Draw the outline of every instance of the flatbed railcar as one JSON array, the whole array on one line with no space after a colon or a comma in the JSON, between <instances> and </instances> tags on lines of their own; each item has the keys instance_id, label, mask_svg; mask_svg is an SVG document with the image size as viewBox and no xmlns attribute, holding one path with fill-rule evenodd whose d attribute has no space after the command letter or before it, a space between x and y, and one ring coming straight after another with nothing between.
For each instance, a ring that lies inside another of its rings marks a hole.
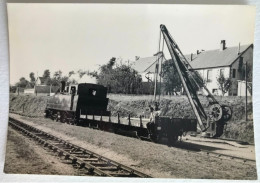
<instances>
[{"instance_id":1,"label":"flatbed railcar","mask_svg":"<svg viewBox=\"0 0 260 183\"><path fill-rule=\"evenodd\" d=\"M165 117L155 117L154 126L152 134L148 132L146 124L150 119L143 119L141 115L138 119L125 118L122 118L118 116L112 118L110 111L107 111L108 102L107 93L107 88L101 85L86 83L81 83L77 85L72 85L65 87L65 83L63 81L62 84L61 89L54 95L49 98L45 112L45 117L51 118L57 121L89 127L124 135L147 139L155 141L159 141L161 139L166 137L170 141L176 140L185 133L189 131L197 131L197 119L188 119Z\"/></svg>"}]
</instances>

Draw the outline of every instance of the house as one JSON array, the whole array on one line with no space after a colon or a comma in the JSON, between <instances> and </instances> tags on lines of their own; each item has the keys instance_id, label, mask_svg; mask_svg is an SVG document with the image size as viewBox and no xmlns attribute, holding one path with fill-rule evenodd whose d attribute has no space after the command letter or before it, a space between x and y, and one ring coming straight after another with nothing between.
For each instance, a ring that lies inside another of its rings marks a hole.
<instances>
[{"instance_id":1,"label":"house","mask_svg":"<svg viewBox=\"0 0 260 183\"><path fill-rule=\"evenodd\" d=\"M223 39L220 44L220 48L218 49L206 51L197 51L197 54L185 55L186 59L190 62L190 64L194 70L198 71L201 76L205 82L206 86L212 94L217 95L223 95L219 87L217 80L221 72L225 78L231 78L232 84L230 90L224 96L238 96L238 80L244 80L244 74L243 69L245 62L252 71L253 61L253 44L249 45L244 45L240 46L240 45L233 47L226 47L226 43Z\"/></svg>"},{"instance_id":2,"label":"house","mask_svg":"<svg viewBox=\"0 0 260 183\"><path fill-rule=\"evenodd\" d=\"M142 88L143 94L153 94L154 83L155 79L155 74L156 72L161 70L161 64L158 63L165 61L165 58L162 52L158 52L151 57L143 57L145 58L136 57L136 61L133 63L132 67L141 75L142 81Z\"/></svg>"},{"instance_id":3,"label":"house","mask_svg":"<svg viewBox=\"0 0 260 183\"><path fill-rule=\"evenodd\" d=\"M185 56L187 60L195 71L199 73L205 82L206 86L212 94L217 95L223 95L218 85L217 79L220 75L221 72L225 78L231 78L232 84L229 92L225 93L225 96L236 96L239 94L238 89L238 80L244 80L244 72L243 68L246 62L248 67L248 68L252 70L253 64L253 44L247 45L240 45L233 47L226 47L226 40L221 40L220 47L219 49L205 51L203 50L199 51L198 49L196 54L190 54ZM154 82L155 69L157 61L158 55L153 57L139 58L133 66L142 76L144 82ZM161 60L165 61L163 54L159 52Z\"/></svg>"},{"instance_id":4,"label":"house","mask_svg":"<svg viewBox=\"0 0 260 183\"><path fill-rule=\"evenodd\" d=\"M165 61L165 59L162 52L158 52L160 53L153 54L155 55L151 57L143 57L145 58L136 57L136 61L133 63L132 67L141 75L143 83L144 82L150 82L154 81L155 71L156 65L158 62ZM160 71L161 68L159 67L162 65L158 64L158 70Z\"/></svg>"},{"instance_id":5,"label":"house","mask_svg":"<svg viewBox=\"0 0 260 183\"><path fill-rule=\"evenodd\" d=\"M45 85L45 78L41 77L37 77L36 82L35 80L35 85L39 86L40 85Z\"/></svg>"},{"instance_id":6,"label":"house","mask_svg":"<svg viewBox=\"0 0 260 183\"><path fill-rule=\"evenodd\" d=\"M24 89L24 93L27 94L34 94L39 95L37 94L46 95L50 95L57 92L60 87L58 86L50 86L45 84L45 79L42 77L37 77L36 81L35 79L35 83L34 87L29 87L29 86Z\"/></svg>"}]
</instances>

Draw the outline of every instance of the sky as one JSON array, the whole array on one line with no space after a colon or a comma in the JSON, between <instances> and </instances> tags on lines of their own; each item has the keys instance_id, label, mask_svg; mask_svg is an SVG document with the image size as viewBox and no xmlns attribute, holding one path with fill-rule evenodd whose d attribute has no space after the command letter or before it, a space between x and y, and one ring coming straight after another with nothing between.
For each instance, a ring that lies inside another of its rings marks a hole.
<instances>
[{"instance_id":1,"label":"sky","mask_svg":"<svg viewBox=\"0 0 260 183\"><path fill-rule=\"evenodd\" d=\"M149 57L158 52L159 42L160 24L164 24L175 40L184 54L196 53L196 50L210 50L219 48L220 40L226 40L226 47L242 45L254 43L255 10L255 6L241 5L190 5L136 4L68 4L8 3L8 10L9 48L10 58L10 83L15 84L22 77L29 79L29 73L34 72L36 76L42 76L44 70L49 69L52 74L56 71L61 70L65 76L69 71L86 70L97 70L99 65L105 64L113 57L120 58L124 61L134 61L136 56L145 57ZM164 49L167 58L168 49Z\"/></svg>"}]
</instances>

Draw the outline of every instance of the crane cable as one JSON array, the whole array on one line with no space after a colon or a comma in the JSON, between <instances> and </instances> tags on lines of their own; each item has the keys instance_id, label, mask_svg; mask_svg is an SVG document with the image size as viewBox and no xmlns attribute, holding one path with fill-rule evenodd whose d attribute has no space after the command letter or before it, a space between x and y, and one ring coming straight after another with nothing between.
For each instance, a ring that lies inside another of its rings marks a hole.
<instances>
[{"instance_id":1,"label":"crane cable","mask_svg":"<svg viewBox=\"0 0 260 183\"><path fill-rule=\"evenodd\" d=\"M160 103L161 89L162 74L162 67L164 56L164 52L163 54L164 48L164 39L161 40L163 40L162 49L162 56L160 64L160 70L159 74L160 78L159 85L159 95L158 102Z\"/></svg>"},{"instance_id":2,"label":"crane cable","mask_svg":"<svg viewBox=\"0 0 260 183\"><path fill-rule=\"evenodd\" d=\"M156 57L155 67L154 82L154 102L156 102L157 90L157 79L158 71L159 67L158 69L159 63L158 65L159 61L159 57L160 58L159 54L160 50L161 36L161 31L159 31L159 47Z\"/></svg>"},{"instance_id":3,"label":"crane cable","mask_svg":"<svg viewBox=\"0 0 260 183\"><path fill-rule=\"evenodd\" d=\"M161 87L162 83L161 85L162 77L162 63L164 58L164 54L163 52L164 48L164 44L165 40L161 37L162 33L160 30L159 39L159 47L157 55L155 70L155 76L154 81L155 79L154 97L154 102L156 102L157 90L157 78L158 74L160 78L159 81L159 89L158 100L157 104L159 105L161 93ZM161 48L161 41L162 43L162 51ZM159 70L160 68L160 72Z\"/></svg>"}]
</instances>

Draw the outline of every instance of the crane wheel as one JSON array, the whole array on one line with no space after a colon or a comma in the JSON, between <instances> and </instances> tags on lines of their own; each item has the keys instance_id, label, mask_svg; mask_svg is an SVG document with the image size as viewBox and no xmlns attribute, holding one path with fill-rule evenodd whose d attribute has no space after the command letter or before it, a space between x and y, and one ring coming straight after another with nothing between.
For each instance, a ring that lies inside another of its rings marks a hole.
<instances>
[{"instance_id":1,"label":"crane wheel","mask_svg":"<svg viewBox=\"0 0 260 183\"><path fill-rule=\"evenodd\" d=\"M232 110L229 106L225 105L222 105L223 115L222 119L225 121L229 121L231 119L232 115Z\"/></svg>"},{"instance_id":2,"label":"crane wheel","mask_svg":"<svg viewBox=\"0 0 260 183\"><path fill-rule=\"evenodd\" d=\"M223 110L221 106L222 105L216 104L214 104L210 106L210 115L212 120L216 122L217 121L218 121L222 118L223 114Z\"/></svg>"}]
</instances>

